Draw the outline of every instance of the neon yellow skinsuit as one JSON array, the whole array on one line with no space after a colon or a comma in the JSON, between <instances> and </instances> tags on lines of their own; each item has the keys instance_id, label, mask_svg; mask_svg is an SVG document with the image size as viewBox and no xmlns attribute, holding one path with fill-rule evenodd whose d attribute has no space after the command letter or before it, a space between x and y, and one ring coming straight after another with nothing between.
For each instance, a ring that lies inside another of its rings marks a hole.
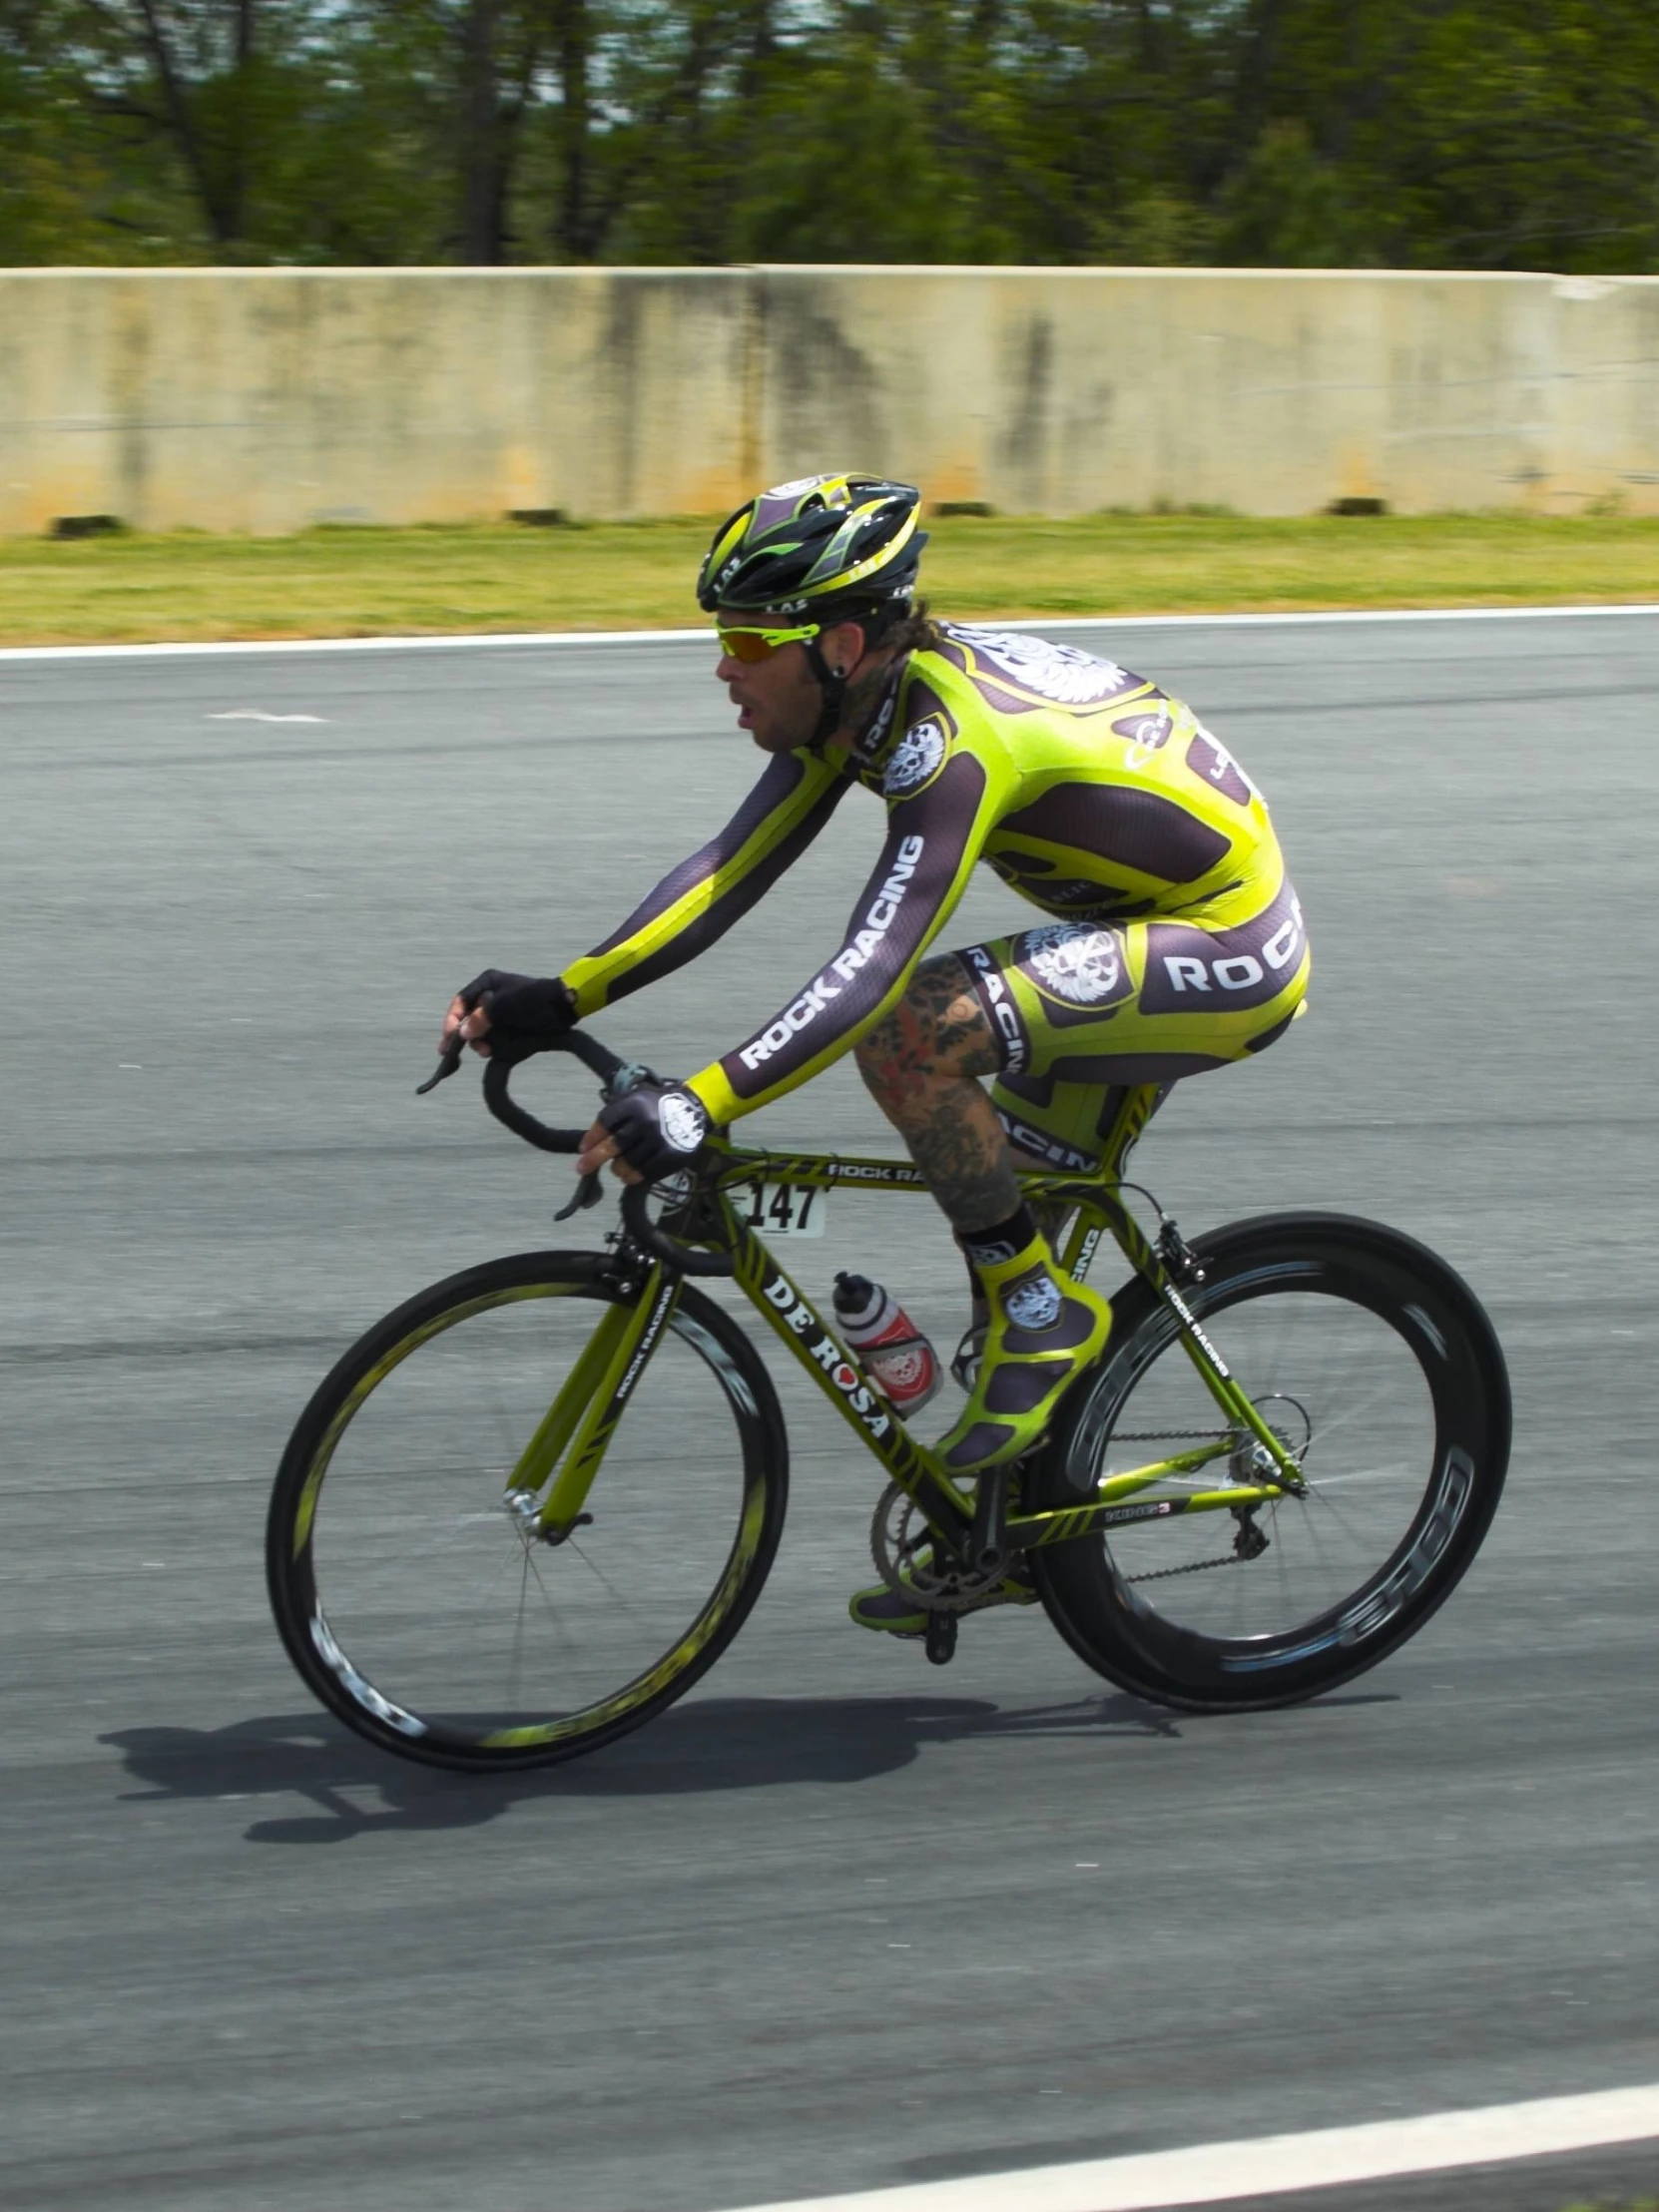
<instances>
[{"instance_id":1,"label":"neon yellow skinsuit","mask_svg":"<svg viewBox=\"0 0 1659 2212\"><path fill-rule=\"evenodd\" d=\"M838 945L778 1014L689 1081L715 1122L727 1123L773 1101L829 1066L894 1005L982 859L1051 921L957 954L1005 1051L992 1099L1019 1147L1073 1170L1093 1165L1103 1086L1175 1079L1241 1059L1271 1044L1301 1008L1311 965L1302 917L1262 795L1184 704L1113 663L1021 633L942 624L940 646L901 660L859 753L777 755L727 828L658 885L615 934L563 971L582 1018L689 961L728 930L808 847L854 782L885 799L887 840Z\"/></svg>"}]
</instances>

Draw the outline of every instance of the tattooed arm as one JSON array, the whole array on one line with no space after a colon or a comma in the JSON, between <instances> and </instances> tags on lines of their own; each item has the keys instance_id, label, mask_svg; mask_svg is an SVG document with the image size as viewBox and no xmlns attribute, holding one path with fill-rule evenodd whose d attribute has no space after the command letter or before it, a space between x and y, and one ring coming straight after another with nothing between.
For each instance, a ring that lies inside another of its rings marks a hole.
<instances>
[{"instance_id":1,"label":"tattooed arm","mask_svg":"<svg viewBox=\"0 0 1659 2212\"><path fill-rule=\"evenodd\" d=\"M960 897L996 811L982 763L965 751L953 758L918 797L890 808L883 852L850 918L844 942L800 994L744 1043L692 1078L690 1085L716 1121L729 1121L785 1094L838 1058L898 999L922 955Z\"/></svg>"}]
</instances>

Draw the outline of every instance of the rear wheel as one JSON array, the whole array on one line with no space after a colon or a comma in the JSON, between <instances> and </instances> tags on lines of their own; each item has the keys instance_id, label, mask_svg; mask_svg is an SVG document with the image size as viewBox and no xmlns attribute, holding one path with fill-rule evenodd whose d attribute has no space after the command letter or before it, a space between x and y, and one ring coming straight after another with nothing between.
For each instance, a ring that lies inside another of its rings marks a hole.
<instances>
[{"instance_id":1,"label":"rear wheel","mask_svg":"<svg viewBox=\"0 0 1659 2212\"><path fill-rule=\"evenodd\" d=\"M1145 1493L1172 1501L1168 1514L1032 1552L1040 1593L1056 1626L1085 1661L1125 1688L1160 1703L1202 1710L1290 1704L1334 1688L1374 1665L1419 1629L1462 1576L1484 1536L1500 1494L1509 1449L1510 1401L1502 1353L1483 1310L1459 1278L1422 1245L1379 1225L1335 1215L1284 1215L1238 1224L1193 1245L1205 1280L1182 1285L1183 1297L1222 1359L1305 1471L1308 1493L1253 1507L1184 1512L1183 1496L1260 1481L1251 1437L1233 1436L1228 1453L1200 1472ZM1115 1336L1097 1381L1077 1393L1036 1475L1034 1499L1051 1507L1095 1496L1099 1481L1228 1433L1167 1306L1138 1283L1119 1299Z\"/></svg>"},{"instance_id":2,"label":"rear wheel","mask_svg":"<svg viewBox=\"0 0 1659 2212\"><path fill-rule=\"evenodd\" d=\"M387 1750L436 1765L500 1769L554 1762L598 1747L659 1713L710 1667L747 1617L776 1553L787 1500L787 1443L775 1393L759 1358L727 1315L688 1285L626 1404L586 1503L592 1521L551 1546L507 1502L508 1477L607 1307L635 1303L599 1256L536 1254L499 1261L439 1283L386 1318L343 1357L301 1415L277 1473L268 1528L268 1580L276 1623L291 1660L316 1697L350 1727Z\"/></svg>"}]
</instances>

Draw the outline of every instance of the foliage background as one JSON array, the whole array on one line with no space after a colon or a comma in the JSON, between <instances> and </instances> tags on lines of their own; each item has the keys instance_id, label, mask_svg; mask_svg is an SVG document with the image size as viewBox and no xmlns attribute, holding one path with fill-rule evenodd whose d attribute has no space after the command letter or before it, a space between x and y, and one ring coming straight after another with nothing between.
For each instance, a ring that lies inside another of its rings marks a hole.
<instances>
[{"instance_id":1,"label":"foliage background","mask_svg":"<svg viewBox=\"0 0 1659 2212\"><path fill-rule=\"evenodd\" d=\"M716 264L752 260L1437 267L1639 273L1659 270L1659 7L1649 0L0 0L0 264Z\"/></svg>"}]
</instances>

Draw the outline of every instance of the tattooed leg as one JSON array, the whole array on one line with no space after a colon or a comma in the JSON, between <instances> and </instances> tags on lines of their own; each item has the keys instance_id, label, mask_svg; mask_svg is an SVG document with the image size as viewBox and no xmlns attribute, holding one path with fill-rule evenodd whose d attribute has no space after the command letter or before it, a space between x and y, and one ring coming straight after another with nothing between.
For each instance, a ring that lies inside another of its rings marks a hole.
<instances>
[{"instance_id":1,"label":"tattooed leg","mask_svg":"<svg viewBox=\"0 0 1659 2212\"><path fill-rule=\"evenodd\" d=\"M954 1228L972 1233L1006 1220L1020 1204L1013 1154L980 1077L998 1072L1003 1053L955 954L923 962L896 1008L865 1035L855 1050L860 1073L873 1098L904 1139L911 1156Z\"/></svg>"}]
</instances>

